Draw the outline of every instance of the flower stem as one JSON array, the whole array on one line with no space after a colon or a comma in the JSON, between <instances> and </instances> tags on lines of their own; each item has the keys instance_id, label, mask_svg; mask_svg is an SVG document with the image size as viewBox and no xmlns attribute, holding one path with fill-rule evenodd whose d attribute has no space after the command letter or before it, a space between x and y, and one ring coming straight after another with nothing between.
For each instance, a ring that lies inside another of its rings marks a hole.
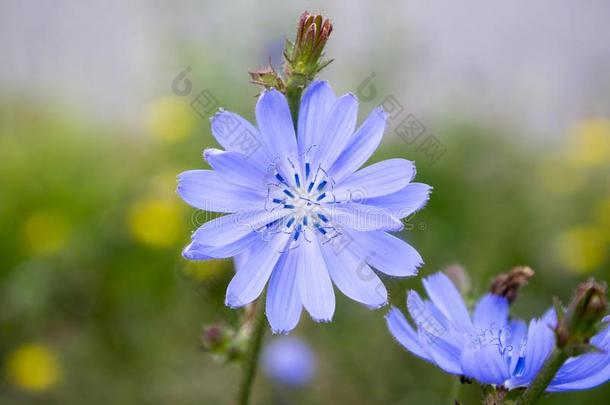
<instances>
[{"instance_id":1,"label":"flower stem","mask_svg":"<svg viewBox=\"0 0 610 405\"><path fill-rule=\"evenodd\" d=\"M570 356L569 351L565 349L555 348L551 354L547 359L539 372L533 381L517 401L517 405L526 405L535 404L543 394L549 384L559 369Z\"/></svg>"},{"instance_id":2,"label":"flower stem","mask_svg":"<svg viewBox=\"0 0 610 405\"><path fill-rule=\"evenodd\" d=\"M297 128L299 110L301 97L303 89L301 86L289 83L286 90L286 95L287 99L290 109L294 127Z\"/></svg>"},{"instance_id":3,"label":"flower stem","mask_svg":"<svg viewBox=\"0 0 610 405\"><path fill-rule=\"evenodd\" d=\"M260 351L266 326L264 311L265 307L265 303L259 299L260 302L255 302L251 319L245 321L250 321L252 325L249 338L248 346L245 358L243 360L243 366L242 377L239 390L238 405L247 405L249 401L253 382L255 377L259 359Z\"/></svg>"},{"instance_id":4,"label":"flower stem","mask_svg":"<svg viewBox=\"0 0 610 405\"><path fill-rule=\"evenodd\" d=\"M452 376L452 382L449 394L448 400L448 404L450 405L454 405L456 402L460 392L462 384L459 377Z\"/></svg>"}]
</instances>

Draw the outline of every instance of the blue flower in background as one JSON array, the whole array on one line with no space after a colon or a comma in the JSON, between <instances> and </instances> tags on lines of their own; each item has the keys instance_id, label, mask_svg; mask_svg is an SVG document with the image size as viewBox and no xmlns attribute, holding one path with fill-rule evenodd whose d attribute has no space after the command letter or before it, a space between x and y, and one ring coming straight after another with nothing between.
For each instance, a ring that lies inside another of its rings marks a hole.
<instances>
[{"instance_id":1,"label":"blue flower in background","mask_svg":"<svg viewBox=\"0 0 610 405\"><path fill-rule=\"evenodd\" d=\"M274 340L269 344L265 348L262 355L263 367L265 374L278 383L284 385L292 387L297 387L306 385L310 382L314 375L315 369L315 358L309 346L300 339L292 337L281 337Z\"/></svg>"},{"instance_id":2,"label":"blue flower in background","mask_svg":"<svg viewBox=\"0 0 610 405\"><path fill-rule=\"evenodd\" d=\"M423 283L430 300L424 300L414 291L408 291L407 309L415 325L415 330L399 310L393 307L385 318L391 333L405 349L436 365L448 373L470 377L484 384L492 384L510 389L527 386L532 381L555 346L554 328L557 322L555 311L551 309L541 318L532 319L528 327L524 321L509 319L509 304L504 297L487 294L478 301L471 317L460 294L449 278L442 273L437 273L424 279ZM547 389L549 391L563 391L588 389L610 380L610 326L603 331L592 338L590 343L601 350L568 359L558 372Z\"/></svg>"},{"instance_id":3,"label":"blue flower in background","mask_svg":"<svg viewBox=\"0 0 610 405\"><path fill-rule=\"evenodd\" d=\"M242 307L259 297L267 283L266 315L274 332L287 332L297 326L303 306L315 321L330 321L336 308L332 282L347 296L372 308L383 306L387 301L387 291L371 267L388 275L402 277L414 275L423 261L418 252L405 242L387 232L403 229L401 220L424 206L432 188L422 183L412 183L416 170L412 162L402 159L390 159L359 169L371 156L381 141L387 117L381 108L375 109L356 131L358 101L351 93L338 98L325 81L316 81L305 90L301 102L296 136L287 101L283 94L275 90L264 91L255 106L258 129L237 114L221 111L212 120L212 133L225 150L207 149L204 155L213 170L190 170L179 175L178 193L188 204L203 210L230 214L207 222L192 234L192 242L183 251L184 258L195 260L235 257L237 272L228 286L225 303L231 307Z\"/></svg>"}]
</instances>

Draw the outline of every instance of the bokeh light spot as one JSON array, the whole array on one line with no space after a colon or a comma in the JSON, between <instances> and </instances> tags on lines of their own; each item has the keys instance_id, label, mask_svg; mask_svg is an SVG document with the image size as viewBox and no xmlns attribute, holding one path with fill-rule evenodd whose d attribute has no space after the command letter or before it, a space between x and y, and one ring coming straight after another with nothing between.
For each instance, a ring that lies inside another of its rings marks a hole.
<instances>
[{"instance_id":1,"label":"bokeh light spot","mask_svg":"<svg viewBox=\"0 0 610 405\"><path fill-rule=\"evenodd\" d=\"M61 375L61 370L59 361L54 351L49 347L42 344L32 343L20 346L8 355L5 366L5 371L8 381L21 389L32 392L41 392L49 389L53 387L60 381Z\"/></svg>"},{"instance_id":2,"label":"bokeh light spot","mask_svg":"<svg viewBox=\"0 0 610 405\"><path fill-rule=\"evenodd\" d=\"M131 207L128 220L130 230L135 239L143 243L153 247L168 247L173 245L182 237L184 225L184 221L182 217L182 208L179 202L173 199L167 198L147 198L136 202Z\"/></svg>"},{"instance_id":3,"label":"bokeh light spot","mask_svg":"<svg viewBox=\"0 0 610 405\"><path fill-rule=\"evenodd\" d=\"M145 121L146 127L152 136L158 139L169 142L175 142L186 138L193 133L197 123L198 116L181 97L169 96L154 100L149 106L146 114Z\"/></svg>"},{"instance_id":4,"label":"bokeh light spot","mask_svg":"<svg viewBox=\"0 0 610 405\"><path fill-rule=\"evenodd\" d=\"M39 211L27 218L23 227L23 240L26 250L33 255L51 255L56 253L65 247L70 235L70 224L62 214L50 211Z\"/></svg>"},{"instance_id":5,"label":"bokeh light spot","mask_svg":"<svg viewBox=\"0 0 610 405\"><path fill-rule=\"evenodd\" d=\"M607 257L607 251L603 229L590 225L581 225L569 229L562 234L557 238L555 247L560 264L564 266L569 270L578 273L588 273L600 267L605 261Z\"/></svg>"},{"instance_id":6,"label":"bokeh light spot","mask_svg":"<svg viewBox=\"0 0 610 405\"><path fill-rule=\"evenodd\" d=\"M567 150L570 162L576 166L585 167L592 167L601 165L605 163L610 163L610 120L604 119L591 119L580 122L572 131L567 146Z\"/></svg>"}]
</instances>

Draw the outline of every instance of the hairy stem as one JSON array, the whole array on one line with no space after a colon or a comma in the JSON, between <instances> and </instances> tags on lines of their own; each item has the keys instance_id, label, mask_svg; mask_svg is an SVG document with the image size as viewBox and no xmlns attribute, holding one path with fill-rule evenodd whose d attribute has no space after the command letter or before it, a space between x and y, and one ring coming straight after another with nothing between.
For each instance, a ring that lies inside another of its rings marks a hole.
<instances>
[{"instance_id":1,"label":"hairy stem","mask_svg":"<svg viewBox=\"0 0 610 405\"><path fill-rule=\"evenodd\" d=\"M264 311L265 307L265 303L260 299L252 310L251 319L246 319L246 322L251 322L251 327L247 351L243 363L242 377L239 390L238 405L248 405L253 383L255 377L260 355L260 351L266 326Z\"/></svg>"},{"instance_id":2,"label":"hairy stem","mask_svg":"<svg viewBox=\"0 0 610 405\"><path fill-rule=\"evenodd\" d=\"M543 394L558 370L570 356L569 350L556 348L547 359L539 372L533 381L517 401L517 405L524 405L535 404Z\"/></svg>"}]
</instances>

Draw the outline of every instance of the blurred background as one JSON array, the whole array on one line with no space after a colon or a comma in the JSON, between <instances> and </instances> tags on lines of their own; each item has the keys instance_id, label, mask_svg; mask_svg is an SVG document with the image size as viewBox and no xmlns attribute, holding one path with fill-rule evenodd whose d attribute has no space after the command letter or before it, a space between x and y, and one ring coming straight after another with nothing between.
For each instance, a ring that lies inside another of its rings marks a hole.
<instances>
[{"instance_id":1,"label":"blurred background","mask_svg":"<svg viewBox=\"0 0 610 405\"><path fill-rule=\"evenodd\" d=\"M525 319L543 313L555 296L567 300L576 283L591 276L607 282L610 274L610 4L601 0L577 3L552 1L496 3L480 1L331 2L109 1L99 2L25 0L0 3L0 359L0 402L8 404L133 404L224 404L233 401L239 375L238 366L218 364L200 348L201 326L214 322L236 325L238 314L223 307L224 290L233 273L231 261L185 262L179 254L194 229L210 217L187 206L175 194L175 176L185 169L204 168L202 149L217 146L210 133L208 117L221 106L252 119L257 87L248 83L247 71L263 66L270 55L278 68L284 36L292 37L296 20L302 11L320 12L333 19L335 28L326 54L335 60L322 74L339 93L354 91L361 99L360 120L381 103L392 113L384 142L373 158L403 157L416 161L419 181L435 186L428 207L411 218L402 236L417 248L427 262L419 274L428 275L456 262L465 266L471 277L474 296L485 292L494 275L518 265L530 265L537 274L522 293L512 312ZM294 334L308 348L309 376L299 389L279 387L272 374L259 374L254 389L255 403L316 404L448 404L454 379L402 350L386 331L382 310L371 311L338 295L335 322L317 326L305 314ZM610 385L586 392L554 395L547 404L607 403ZM404 307L405 289L421 287L420 277L406 280L387 280L393 304ZM464 386L459 397L466 403L476 403L479 387Z\"/></svg>"}]
</instances>

